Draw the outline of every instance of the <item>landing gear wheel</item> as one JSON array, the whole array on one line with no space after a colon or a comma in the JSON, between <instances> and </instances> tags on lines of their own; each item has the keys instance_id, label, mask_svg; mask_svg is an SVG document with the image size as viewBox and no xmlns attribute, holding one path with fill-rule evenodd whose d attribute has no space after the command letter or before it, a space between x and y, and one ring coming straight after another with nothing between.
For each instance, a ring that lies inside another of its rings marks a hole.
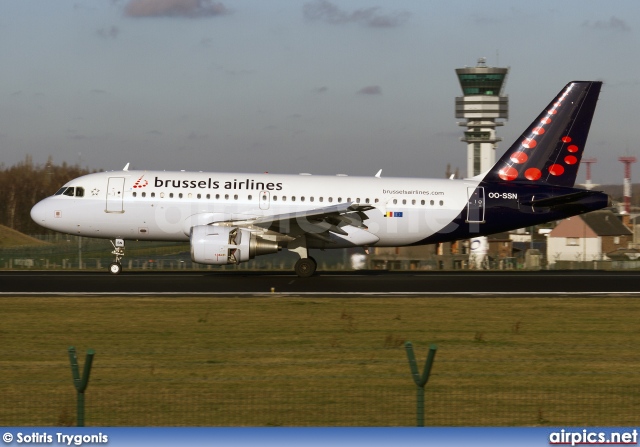
<instances>
[{"instance_id":1,"label":"landing gear wheel","mask_svg":"<svg viewBox=\"0 0 640 447\"><path fill-rule=\"evenodd\" d=\"M112 255L115 255L115 261L109 265L109 272L114 275L120 274L122 270L122 266L120 261L124 255L125 241L122 239L116 239L110 241L113 247Z\"/></svg>"},{"instance_id":2,"label":"landing gear wheel","mask_svg":"<svg viewBox=\"0 0 640 447\"><path fill-rule=\"evenodd\" d=\"M295 267L295 271L298 276L302 278L310 277L315 273L317 265L313 258L301 258L296 262Z\"/></svg>"},{"instance_id":3,"label":"landing gear wheel","mask_svg":"<svg viewBox=\"0 0 640 447\"><path fill-rule=\"evenodd\" d=\"M122 269L122 267L120 263L118 262L112 262L109 266L109 272L114 275L117 275L121 273Z\"/></svg>"}]
</instances>

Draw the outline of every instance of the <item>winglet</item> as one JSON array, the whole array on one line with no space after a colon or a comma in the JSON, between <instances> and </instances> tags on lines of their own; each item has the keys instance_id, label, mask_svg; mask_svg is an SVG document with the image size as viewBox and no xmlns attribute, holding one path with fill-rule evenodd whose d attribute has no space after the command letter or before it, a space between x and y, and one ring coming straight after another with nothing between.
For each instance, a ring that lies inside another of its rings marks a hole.
<instances>
[{"instance_id":1,"label":"winglet","mask_svg":"<svg viewBox=\"0 0 640 447\"><path fill-rule=\"evenodd\" d=\"M130 163L127 163L123 169L123 171L128 171L129 169Z\"/></svg>"},{"instance_id":2,"label":"winglet","mask_svg":"<svg viewBox=\"0 0 640 447\"><path fill-rule=\"evenodd\" d=\"M381 178L381 174L382 170L381 168L376 174L375 177L377 178Z\"/></svg>"}]
</instances>

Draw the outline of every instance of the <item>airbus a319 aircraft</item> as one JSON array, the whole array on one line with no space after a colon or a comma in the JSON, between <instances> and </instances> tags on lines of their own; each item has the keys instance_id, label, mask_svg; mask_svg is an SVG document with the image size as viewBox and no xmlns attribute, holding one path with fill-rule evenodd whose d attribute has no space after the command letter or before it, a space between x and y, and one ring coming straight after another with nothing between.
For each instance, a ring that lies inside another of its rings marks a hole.
<instances>
[{"instance_id":1,"label":"airbus a319 aircraft","mask_svg":"<svg viewBox=\"0 0 640 447\"><path fill-rule=\"evenodd\" d=\"M189 241L193 262L217 265L236 264L286 248L300 255L294 269L299 277L312 276L318 266L307 250L355 247L392 247L427 244L471 238L539 224L603 208L609 205L608 196L601 192L573 188L601 87L602 82L576 81L567 84L489 171L472 178L458 179L387 178L378 174L368 177L190 172L140 171L128 170L89 174L70 181L53 195L39 202L30 210L33 220L44 227L65 233L111 240L115 259L108 268L112 274L119 274L126 240Z\"/></svg>"}]
</instances>

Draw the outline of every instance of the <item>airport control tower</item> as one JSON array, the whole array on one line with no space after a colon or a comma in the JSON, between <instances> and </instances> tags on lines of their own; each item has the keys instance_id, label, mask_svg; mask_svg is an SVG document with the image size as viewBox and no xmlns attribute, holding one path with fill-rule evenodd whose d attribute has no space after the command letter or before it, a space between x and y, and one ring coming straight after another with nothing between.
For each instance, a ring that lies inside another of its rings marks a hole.
<instances>
[{"instance_id":1,"label":"airport control tower","mask_svg":"<svg viewBox=\"0 0 640 447\"><path fill-rule=\"evenodd\" d=\"M497 122L496 119L508 119L508 97L503 95L503 91L509 68L487 67L485 58L479 58L476 67L457 68L456 72L464 95L456 98L455 109L455 118L465 118L467 122L457 122L461 126L466 126L465 136L460 140L467 143L467 177L472 177L488 170L495 164L495 152L498 142L502 140L496 136L496 126L502 126L504 122Z\"/></svg>"},{"instance_id":2,"label":"airport control tower","mask_svg":"<svg viewBox=\"0 0 640 447\"><path fill-rule=\"evenodd\" d=\"M508 97L502 94L509 68L487 67L485 58L479 58L476 67L457 68L456 72L464 96L456 97L455 108L455 118L465 118L466 122L458 122L459 125L468 127L460 141L467 142L467 177L473 177L490 169L495 163L495 154L497 143L502 140L496 136L496 127L505 124L497 119L508 119ZM488 237L478 236L469 240L469 263L471 268L488 268L486 263L489 246Z\"/></svg>"}]
</instances>

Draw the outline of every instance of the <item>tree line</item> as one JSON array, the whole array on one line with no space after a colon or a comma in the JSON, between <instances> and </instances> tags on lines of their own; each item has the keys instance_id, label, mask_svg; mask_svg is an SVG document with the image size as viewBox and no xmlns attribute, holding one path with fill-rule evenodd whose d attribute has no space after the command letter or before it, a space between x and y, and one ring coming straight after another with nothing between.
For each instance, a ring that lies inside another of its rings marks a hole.
<instances>
[{"instance_id":1,"label":"tree line","mask_svg":"<svg viewBox=\"0 0 640 447\"><path fill-rule=\"evenodd\" d=\"M0 164L0 208L0 224L27 234L43 234L51 232L31 221L30 211L34 204L46 197L53 195L62 185L72 179L96 171L91 171L87 168L83 168L78 165L70 165L65 162L55 165L51 156L44 165L35 165L31 156L27 155L24 160L13 166L9 167Z\"/></svg>"}]
</instances>

